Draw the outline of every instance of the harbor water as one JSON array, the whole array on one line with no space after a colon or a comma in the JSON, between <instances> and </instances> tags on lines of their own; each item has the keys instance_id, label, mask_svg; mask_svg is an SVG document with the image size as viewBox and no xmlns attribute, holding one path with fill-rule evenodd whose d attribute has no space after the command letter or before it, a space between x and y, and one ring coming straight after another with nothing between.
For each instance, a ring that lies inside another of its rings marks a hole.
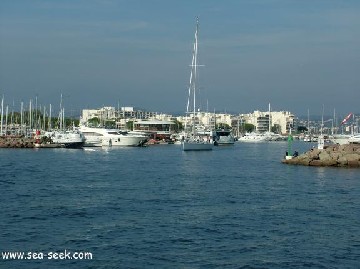
<instances>
[{"instance_id":1,"label":"harbor water","mask_svg":"<svg viewBox=\"0 0 360 269\"><path fill-rule=\"evenodd\" d=\"M215 147L213 151L201 152L183 152L180 145L160 145L141 148L98 148L81 150L61 149L0 149L0 246L2 254L0 268L358 268L360 261L360 169L282 165L281 160L288 148L287 142L266 142L262 143L237 143L233 146ZM309 149L312 144L295 141L292 148L300 153ZM22 259L11 259L3 256L10 252L24 252L26 257ZM83 255L76 258L70 254L79 253ZM86 259L84 253L91 253Z\"/></svg>"}]
</instances>

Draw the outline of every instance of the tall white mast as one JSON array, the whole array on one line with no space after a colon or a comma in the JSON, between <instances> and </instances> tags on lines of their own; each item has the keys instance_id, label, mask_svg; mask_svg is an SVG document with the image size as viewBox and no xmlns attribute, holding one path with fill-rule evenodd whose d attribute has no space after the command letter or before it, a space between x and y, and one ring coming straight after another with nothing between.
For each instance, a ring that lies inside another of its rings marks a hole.
<instances>
[{"instance_id":1,"label":"tall white mast","mask_svg":"<svg viewBox=\"0 0 360 269\"><path fill-rule=\"evenodd\" d=\"M21 132L23 132L23 103L21 100L21 111L20 118L21 128Z\"/></svg>"},{"instance_id":2,"label":"tall white mast","mask_svg":"<svg viewBox=\"0 0 360 269\"><path fill-rule=\"evenodd\" d=\"M34 119L35 124L34 127L37 128L38 126L37 127L38 123L38 97L36 94L35 103L35 111L34 115L35 114L34 116L35 120Z\"/></svg>"},{"instance_id":3,"label":"tall white mast","mask_svg":"<svg viewBox=\"0 0 360 269\"><path fill-rule=\"evenodd\" d=\"M13 128L14 124L14 108L15 104L14 103L14 99L13 101L12 112L10 122L11 120L11 125Z\"/></svg>"},{"instance_id":4,"label":"tall white mast","mask_svg":"<svg viewBox=\"0 0 360 269\"><path fill-rule=\"evenodd\" d=\"M332 130L331 134L334 135L335 132L334 131L336 122L335 121L335 107L333 113L332 126Z\"/></svg>"},{"instance_id":5,"label":"tall white mast","mask_svg":"<svg viewBox=\"0 0 360 269\"><path fill-rule=\"evenodd\" d=\"M8 119L8 104L6 107L6 114L5 118L6 116L5 123L5 136L7 133Z\"/></svg>"},{"instance_id":6,"label":"tall white mast","mask_svg":"<svg viewBox=\"0 0 360 269\"><path fill-rule=\"evenodd\" d=\"M30 98L29 111L29 127L31 131L32 128L32 101Z\"/></svg>"},{"instance_id":7,"label":"tall white mast","mask_svg":"<svg viewBox=\"0 0 360 269\"><path fill-rule=\"evenodd\" d=\"M320 134L323 135L324 120L324 105L323 103L322 112L322 118L321 127Z\"/></svg>"},{"instance_id":8,"label":"tall white mast","mask_svg":"<svg viewBox=\"0 0 360 269\"><path fill-rule=\"evenodd\" d=\"M197 71L198 65L197 61L198 51L198 38L199 24L199 20L197 16L196 21L196 25L195 36L194 47L192 63L191 84L192 89L193 93L193 126L192 130L194 135L195 135L195 124L196 106L196 100L197 80L198 75Z\"/></svg>"},{"instance_id":9,"label":"tall white mast","mask_svg":"<svg viewBox=\"0 0 360 269\"><path fill-rule=\"evenodd\" d=\"M309 117L310 119L309 112L309 108L308 111L308 123L307 121L308 125L308 134L310 134L310 122Z\"/></svg>"},{"instance_id":10,"label":"tall white mast","mask_svg":"<svg viewBox=\"0 0 360 269\"><path fill-rule=\"evenodd\" d=\"M4 95L2 96L1 107L1 121L0 134L2 137L3 133L3 107L4 99Z\"/></svg>"},{"instance_id":11,"label":"tall white mast","mask_svg":"<svg viewBox=\"0 0 360 269\"><path fill-rule=\"evenodd\" d=\"M269 130L267 131L271 132L271 106L269 102L269 129L268 127Z\"/></svg>"},{"instance_id":12,"label":"tall white mast","mask_svg":"<svg viewBox=\"0 0 360 269\"><path fill-rule=\"evenodd\" d=\"M44 104L43 111L43 130L47 129L45 128L46 124L46 108Z\"/></svg>"},{"instance_id":13,"label":"tall white mast","mask_svg":"<svg viewBox=\"0 0 360 269\"><path fill-rule=\"evenodd\" d=\"M195 36L194 53L194 72L193 91L193 113L194 118L193 125L193 130L195 133L195 122L196 104L196 91L197 87L196 83L197 77L197 60L198 42L198 31L199 21L197 17L196 26Z\"/></svg>"}]
</instances>

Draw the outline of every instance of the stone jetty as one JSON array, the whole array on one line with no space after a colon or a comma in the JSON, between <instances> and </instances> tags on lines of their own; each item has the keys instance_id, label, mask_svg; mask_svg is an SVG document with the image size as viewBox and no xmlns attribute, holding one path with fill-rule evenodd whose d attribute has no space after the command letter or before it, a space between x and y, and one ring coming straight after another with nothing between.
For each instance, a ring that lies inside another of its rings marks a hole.
<instances>
[{"instance_id":1,"label":"stone jetty","mask_svg":"<svg viewBox=\"0 0 360 269\"><path fill-rule=\"evenodd\" d=\"M283 163L288 164L298 165L313 166L322 166L345 167L360 167L360 144L348 144L346 145L329 145L322 149L312 149L298 156L288 160L282 160Z\"/></svg>"},{"instance_id":2,"label":"stone jetty","mask_svg":"<svg viewBox=\"0 0 360 269\"><path fill-rule=\"evenodd\" d=\"M35 140L32 138L27 138L23 136L3 136L1 137L0 138L0 148L33 148L34 146Z\"/></svg>"}]
</instances>

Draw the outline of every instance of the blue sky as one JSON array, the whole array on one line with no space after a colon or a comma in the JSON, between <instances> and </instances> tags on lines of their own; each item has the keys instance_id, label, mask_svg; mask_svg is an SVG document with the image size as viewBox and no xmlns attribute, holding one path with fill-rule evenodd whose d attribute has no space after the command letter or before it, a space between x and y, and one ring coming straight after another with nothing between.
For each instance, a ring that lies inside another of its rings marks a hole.
<instances>
[{"instance_id":1,"label":"blue sky","mask_svg":"<svg viewBox=\"0 0 360 269\"><path fill-rule=\"evenodd\" d=\"M18 106L21 100L26 101L38 95L38 103L58 105L60 101L60 93L64 95L65 107L76 111L85 108L97 108L103 106L134 106L153 111L173 113L185 111L196 15L200 17L199 50L200 62L206 66L201 68L199 105L204 110L223 112L246 113L256 110L267 110L269 101L273 110L288 110L298 115L306 115L309 108L311 114L321 114L324 105L326 114L332 114L334 107L341 117L349 112L359 112L360 87L360 1L352 0L177 0L1 0L0 5L0 93L5 95L6 102Z\"/></svg>"}]
</instances>

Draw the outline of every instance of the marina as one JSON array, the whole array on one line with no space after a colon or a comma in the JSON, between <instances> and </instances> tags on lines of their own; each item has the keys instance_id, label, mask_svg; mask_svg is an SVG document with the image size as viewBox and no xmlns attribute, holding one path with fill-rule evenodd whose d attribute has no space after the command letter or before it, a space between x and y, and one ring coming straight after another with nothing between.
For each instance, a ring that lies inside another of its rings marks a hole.
<instances>
[{"instance_id":1,"label":"marina","mask_svg":"<svg viewBox=\"0 0 360 269\"><path fill-rule=\"evenodd\" d=\"M99 147L74 150L61 148L48 150L24 150L0 149L2 176L0 182L2 192L0 219L1 239L14 250L33 251L67 250L72 251L87 251L93 253L93 259L80 261L62 260L23 261L15 260L1 261L4 268L17 268L24 267L31 269L59 267L66 268L192 268L298 268L310 266L314 268L357 268L360 252L357 244L360 236L358 226L358 205L360 201L358 169L299 166L282 164L279 157L287 150L287 142L244 143L236 142L232 147L214 147L213 151L187 152L181 151L181 145L168 145L144 147L103 148ZM295 140L293 146L300 154L309 150L316 144Z\"/></svg>"},{"instance_id":2,"label":"marina","mask_svg":"<svg viewBox=\"0 0 360 269\"><path fill-rule=\"evenodd\" d=\"M359 59L360 1L281 1L277 0L257 1L129 1L115 0L5 1L0 5L0 268L51 269L143 269L285 269L290 268L333 269L358 269L360 262L360 162Z\"/></svg>"}]
</instances>

